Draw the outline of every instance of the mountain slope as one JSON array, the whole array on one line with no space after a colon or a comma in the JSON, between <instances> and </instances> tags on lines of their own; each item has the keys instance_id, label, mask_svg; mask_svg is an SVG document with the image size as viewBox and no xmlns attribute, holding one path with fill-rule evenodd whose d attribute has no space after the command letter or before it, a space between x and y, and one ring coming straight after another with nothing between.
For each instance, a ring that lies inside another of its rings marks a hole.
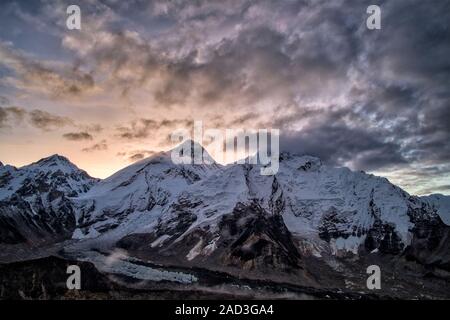
<instances>
[{"instance_id":1,"label":"mountain slope","mask_svg":"<svg viewBox=\"0 0 450 320\"><path fill-rule=\"evenodd\" d=\"M157 222L147 229L127 236L118 243L120 247L148 254L153 257L177 257L176 263L223 265L233 265L242 268L264 268L271 265L288 270L301 266L301 255L320 257L325 255L342 256L349 254L368 254L375 251L383 254L402 255L408 247L409 256L427 264L437 248L446 246L449 227L442 223L438 215L417 197L411 196L385 179L343 168L325 167L318 158L281 154L280 169L276 176L260 176L260 167L253 165L231 165L189 186L162 212ZM292 263L282 255L285 248L291 257L299 257L299 261ZM279 235L274 231L273 226L276 222ZM239 259L235 259L237 251L241 253ZM272 261L284 261L281 265Z\"/></svg>"},{"instance_id":2,"label":"mountain slope","mask_svg":"<svg viewBox=\"0 0 450 320\"><path fill-rule=\"evenodd\" d=\"M215 172L220 170L220 166L213 162L209 165L176 165L172 163L170 152L163 152L135 163L119 171L110 177L99 182L90 191L76 199L77 228L72 238L77 239L94 238L104 234L114 239L132 232L151 230L159 218L179 196L185 190ZM205 157L210 157L200 145L187 141L193 148L200 147Z\"/></svg>"},{"instance_id":3,"label":"mountain slope","mask_svg":"<svg viewBox=\"0 0 450 320\"><path fill-rule=\"evenodd\" d=\"M50 240L60 240L70 237L75 227L75 216L73 211L72 198L82 194L90 189L98 180L91 177L84 171L79 169L66 158L58 155L53 155L37 162L20 168L9 166L0 166L0 242L9 243L31 242L38 243Z\"/></svg>"},{"instance_id":4,"label":"mountain slope","mask_svg":"<svg viewBox=\"0 0 450 320\"><path fill-rule=\"evenodd\" d=\"M80 240L66 250L73 251L89 248L112 249L116 246L140 256L175 265L200 266L215 269L229 268L242 272L266 274L272 271L294 275L303 281L316 282L308 270L308 259L317 259L326 264L323 268L336 269L338 258L357 257L376 255L412 260L424 265L450 270L450 227L443 223L435 206L421 198L410 195L384 178L343 168L327 167L317 158L284 153L280 155L280 170L275 176L262 176L258 165L234 164L223 167L211 161L207 164L173 164L170 152L164 152L133 164L106 179L98 181L89 177L62 157L54 156L19 169L8 166L0 167L1 198L0 215L0 242L9 243L47 239L54 241L70 238ZM201 151L204 157L210 157L200 145L187 141L191 146Z\"/></svg>"},{"instance_id":5,"label":"mountain slope","mask_svg":"<svg viewBox=\"0 0 450 320\"><path fill-rule=\"evenodd\" d=\"M450 196L445 196L441 194L431 194L433 195L425 196L421 197L421 199L427 203L436 210L437 214L441 217L442 221L448 225L450 225Z\"/></svg>"}]
</instances>

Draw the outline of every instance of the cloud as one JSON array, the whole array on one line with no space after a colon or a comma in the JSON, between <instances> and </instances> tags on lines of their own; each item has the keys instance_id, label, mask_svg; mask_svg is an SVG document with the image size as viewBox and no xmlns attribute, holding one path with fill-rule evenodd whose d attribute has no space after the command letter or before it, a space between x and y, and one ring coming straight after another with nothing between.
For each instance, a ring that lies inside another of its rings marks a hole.
<instances>
[{"instance_id":1,"label":"cloud","mask_svg":"<svg viewBox=\"0 0 450 320\"><path fill-rule=\"evenodd\" d=\"M323 161L333 165L347 165L354 169L363 170L375 170L408 163L402 155L400 151L400 146L392 142L385 142L376 136L359 129L352 129L341 125L323 124L309 127L301 131L285 132L280 136L280 150L287 151L299 154L305 154L320 157Z\"/></svg>"},{"instance_id":2,"label":"cloud","mask_svg":"<svg viewBox=\"0 0 450 320\"><path fill-rule=\"evenodd\" d=\"M12 106L8 107L0 107L0 128L9 127L10 127L9 122L12 121L21 122L24 118L26 113L24 109L17 107Z\"/></svg>"},{"instance_id":3,"label":"cloud","mask_svg":"<svg viewBox=\"0 0 450 320\"><path fill-rule=\"evenodd\" d=\"M104 128L99 124L90 124L86 125L78 125L80 128L81 129L87 132L91 132L96 133L102 132Z\"/></svg>"},{"instance_id":4,"label":"cloud","mask_svg":"<svg viewBox=\"0 0 450 320\"><path fill-rule=\"evenodd\" d=\"M80 130L80 132L70 132L62 135L63 137L69 140L92 140L92 136L91 133L100 133L104 128L99 124L92 123L90 124L83 124L77 123L68 117L61 116L45 111L38 109L34 109L30 111L18 106L11 106L9 100L5 99L5 106L0 106L0 128L12 128L18 124L28 123L30 125L43 131L49 131L69 126L71 126Z\"/></svg>"},{"instance_id":5,"label":"cloud","mask_svg":"<svg viewBox=\"0 0 450 320\"><path fill-rule=\"evenodd\" d=\"M51 129L64 127L64 126L73 124L73 121L67 117L63 117L52 114L48 112L36 109L29 112L28 113L29 120L32 125L42 130L46 131Z\"/></svg>"},{"instance_id":6,"label":"cloud","mask_svg":"<svg viewBox=\"0 0 450 320\"><path fill-rule=\"evenodd\" d=\"M151 150L137 150L129 153L130 155L127 159L131 162L135 162L143 159L146 157L152 156L152 155L156 154L156 152Z\"/></svg>"},{"instance_id":7,"label":"cloud","mask_svg":"<svg viewBox=\"0 0 450 320\"><path fill-rule=\"evenodd\" d=\"M92 135L86 132L73 132L64 134L62 136L68 140L74 141L91 140L93 139Z\"/></svg>"},{"instance_id":8,"label":"cloud","mask_svg":"<svg viewBox=\"0 0 450 320\"><path fill-rule=\"evenodd\" d=\"M82 152L87 152L104 151L108 149L108 145L106 140L101 140L100 142L96 143L93 145L89 147L84 148L83 147Z\"/></svg>"},{"instance_id":9,"label":"cloud","mask_svg":"<svg viewBox=\"0 0 450 320\"><path fill-rule=\"evenodd\" d=\"M129 157L129 160L133 162L138 161L144 158L146 156L142 153L138 153L136 154L135 154Z\"/></svg>"},{"instance_id":10,"label":"cloud","mask_svg":"<svg viewBox=\"0 0 450 320\"><path fill-rule=\"evenodd\" d=\"M193 120L178 119L170 120L166 119L160 120L155 120L142 118L130 122L129 126L120 126L116 128L117 133L116 136L122 139L129 140L147 138L150 134L158 132L160 135L162 130L174 130L181 127L193 127Z\"/></svg>"},{"instance_id":11,"label":"cloud","mask_svg":"<svg viewBox=\"0 0 450 320\"><path fill-rule=\"evenodd\" d=\"M116 155L119 157L126 157L128 161L133 162L135 162L141 160L145 158L153 155L157 153L156 151L150 150L138 149L140 150L124 151L118 152Z\"/></svg>"},{"instance_id":12,"label":"cloud","mask_svg":"<svg viewBox=\"0 0 450 320\"><path fill-rule=\"evenodd\" d=\"M75 67L70 67L50 61L40 61L4 43L0 42L0 65L12 71L13 75L2 80L4 82L27 94L35 93L40 95L63 99L64 98L75 98L95 91L95 83L93 77L88 73L82 71Z\"/></svg>"},{"instance_id":13,"label":"cloud","mask_svg":"<svg viewBox=\"0 0 450 320\"><path fill-rule=\"evenodd\" d=\"M73 124L73 122L70 118L58 116L42 110L36 109L28 111L21 107L13 106L7 107L0 107L0 127L11 127L9 124L10 121L15 121L16 123L20 123L26 120L33 126L44 131L48 131L56 128L60 128L69 125Z\"/></svg>"}]
</instances>

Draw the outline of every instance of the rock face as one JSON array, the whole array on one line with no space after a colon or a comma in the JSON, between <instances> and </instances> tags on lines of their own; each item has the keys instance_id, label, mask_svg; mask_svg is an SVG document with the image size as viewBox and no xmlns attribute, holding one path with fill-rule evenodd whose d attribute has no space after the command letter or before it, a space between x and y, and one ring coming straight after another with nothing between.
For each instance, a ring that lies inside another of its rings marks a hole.
<instances>
[{"instance_id":1,"label":"rock face","mask_svg":"<svg viewBox=\"0 0 450 320\"><path fill-rule=\"evenodd\" d=\"M85 172L79 169L66 158L55 155L21 168L9 166L0 166L0 243L7 243L11 244L25 242L36 243L66 239L71 237L76 225L72 199L86 192L96 183L97 179L92 178Z\"/></svg>"},{"instance_id":2,"label":"rock face","mask_svg":"<svg viewBox=\"0 0 450 320\"><path fill-rule=\"evenodd\" d=\"M276 176L262 176L258 165L235 165L221 166L211 161L206 164L174 164L168 151L128 166L106 179L99 181L90 177L63 157L53 156L19 169L8 166L0 166L0 243L35 242L44 240L55 241L70 238L115 246L181 265L225 266L249 271L256 270L263 272L269 270L290 273L305 269L305 259L332 256L338 257L376 254L408 259L445 270L449 270L449 226L444 223L440 207L430 200L412 196L383 178L347 169L326 166L317 158L283 153L280 157L280 168ZM209 157L202 148L203 156Z\"/></svg>"},{"instance_id":3,"label":"rock face","mask_svg":"<svg viewBox=\"0 0 450 320\"><path fill-rule=\"evenodd\" d=\"M214 231L205 226L201 228L197 228L183 236L181 241L177 241L177 237L183 233L193 221L182 216L184 220L177 220L175 229L157 229L155 233L145 234L132 234L124 237L116 244L120 248L149 254L153 256L178 257L177 263L182 265L189 261L195 265L202 265L207 264L211 266L226 267L234 267L241 270L252 271L267 271L276 269L282 272L289 272L303 269L300 253L290 233L284 224L281 215L269 215L257 203L247 204L238 203L231 214L223 216ZM173 234L172 239L166 235ZM181 232L174 232L174 230L181 230Z\"/></svg>"},{"instance_id":4,"label":"rock face","mask_svg":"<svg viewBox=\"0 0 450 320\"><path fill-rule=\"evenodd\" d=\"M225 263L248 269L267 269L290 270L302 267L300 254L294 243L290 233L284 224L281 215L268 215L257 203L249 206L239 205L235 208L233 214L225 216L221 221L219 227L221 241L219 245L227 249L222 257Z\"/></svg>"}]
</instances>

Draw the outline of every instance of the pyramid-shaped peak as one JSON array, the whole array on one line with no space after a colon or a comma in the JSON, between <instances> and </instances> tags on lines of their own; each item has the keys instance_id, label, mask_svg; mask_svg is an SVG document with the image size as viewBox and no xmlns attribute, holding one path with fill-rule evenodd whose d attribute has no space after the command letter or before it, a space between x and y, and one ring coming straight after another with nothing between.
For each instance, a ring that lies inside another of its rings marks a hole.
<instances>
[{"instance_id":1,"label":"pyramid-shaped peak","mask_svg":"<svg viewBox=\"0 0 450 320\"><path fill-rule=\"evenodd\" d=\"M178 145L170 151L171 155L176 154L177 157L185 157L183 158L189 157L194 164L216 164L215 160L211 157L207 151L201 144L196 141L191 139L187 139Z\"/></svg>"},{"instance_id":2,"label":"pyramid-shaped peak","mask_svg":"<svg viewBox=\"0 0 450 320\"><path fill-rule=\"evenodd\" d=\"M180 143L179 147L185 147L198 148L202 148L203 150L203 146L198 142L192 139L187 139Z\"/></svg>"},{"instance_id":3,"label":"pyramid-shaped peak","mask_svg":"<svg viewBox=\"0 0 450 320\"><path fill-rule=\"evenodd\" d=\"M53 154L53 155L43 158L37 161L35 164L45 165L46 164L51 164L68 165L75 166L69 159L61 155L57 154Z\"/></svg>"},{"instance_id":4,"label":"pyramid-shaped peak","mask_svg":"<svg viewBox=\"0 0 450 320\"><path fill-rule=\"evenodd\" d=\"M66 157L57 154L53 154L53 155L43 158L38 161L26 166L22 167L23 168L35 170L36 169L46 171L52 171L52 172L60 170L60 171L68 173L73 172L82 171Z\"/></svg>"}]
</instances>

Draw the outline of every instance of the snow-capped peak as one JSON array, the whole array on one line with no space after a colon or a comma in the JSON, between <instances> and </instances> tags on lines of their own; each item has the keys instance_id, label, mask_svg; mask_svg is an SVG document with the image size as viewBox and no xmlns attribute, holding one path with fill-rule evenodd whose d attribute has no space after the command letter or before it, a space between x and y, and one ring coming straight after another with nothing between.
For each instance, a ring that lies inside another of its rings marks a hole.
<instances>
[{"instance_id":1,"label":"snow-capped peak","mask_svg":"<svg viewBox=\"0 0 450 320\"><path fill-rule=\"evenodd\" d=\"M194 149L205 157L210 157L200 144L187 140L173 150L159 153L125 167L111 176L101 181L87 193L78 198L78 202L81 209L77 214L77 219L82 221L85 215L86 203L93 208L89 212L90 219L89 228L77 229L74 234L74 238L93 237L99 234L98 230L106 230L116 228L118 224L122 225L113 232L122 232L126 233L147 228L158 219L164 210L176 201L180 194L211 175L220 171L221 167L213 161L209 164L178 164L172 160L172 152L178 152L191 148L191 156L194 156ZM115 212L114 217L110 217L110 212Z\"/></svg>"},{"instance_id":2,"label":"snow-capped peak","mask_svg":"<svg viewBox=\"0 0 450 320\"><path fill-rule=\"evenodd\" d=\"M0 200L5 199L17 193L24 197L33 197L42 195L52 191L57 191L65 193L72 196L85 192L94 184L99 180L91 177L84 171L80 169L65 157L55 154L28 165L18 168L8 165L1 167L0 176L4 182L0 188Z\"/></svg>"},{"instance_id":3,"label":"snow-capped peak","mask_svg":"<svg viewBox=\"0 0 450 320\"><path fill-rule=\"evenodd\" d=\"M191 164L207 164L212 165L216 164L215 160L211 157L204 147L199 143L191 139L187 139L168 152L167 153L174 161L174 156L185 157L189 158ZM183 153L187 151L191 153L187 155Z\"/></svg>"},{"instance_id":4,"label":"snow-capped peak","mask_svg":"<svg viewBox=\"0 0 450 320\"><path fill-rule=\"evenodd\" d=\"M79 172L83 172L88 176L84 171L80 169L67 158L57 154L55 154L48 157L43 158L38 161L22 167L19 169L24 170L28 170L50 172L55 172L60 171L67 174Z\"/></svg>"},{"instance_id":5,"label":"snow-capped peak","mask_svg":"<svg viewBox=\"0 0 450 320\"><path fill-rule=\"evenodd\" d=\"M172 152L180 152L189 150L191 159L195 157L195 150L205 157L211 157L201 145L188 139L173 150L159 153L135 163L100 181L94 181L85 176L65 157L54 155L22 168L8 171L2 168L0 178L8 182L7 187L0 187L2 197L17 191L25 199L36 194L46 194L50 189L68 195L73 203L73 211L77 226L72 236L76 239L102 237L114 240L133 233L153 233L164 239L180 240L184 237L201 229L208 230L215 236L222 221L239 207L246 206L272 217L279 217L293 236L313 242L319 246L328 246L334 253L341 250L356 252L362 247L370 251L378 249L382 252L399 253L411 243L412 233L416 225L428 219L434 223L438 216L417 197L412 197L386 179L344 168L338 168L325 165L316 157L281 153L279 172L273 176L262 176L258 165L231 164L226 166L201 164L176 164L172 158Z\"/></svg>"}]
</instances>

